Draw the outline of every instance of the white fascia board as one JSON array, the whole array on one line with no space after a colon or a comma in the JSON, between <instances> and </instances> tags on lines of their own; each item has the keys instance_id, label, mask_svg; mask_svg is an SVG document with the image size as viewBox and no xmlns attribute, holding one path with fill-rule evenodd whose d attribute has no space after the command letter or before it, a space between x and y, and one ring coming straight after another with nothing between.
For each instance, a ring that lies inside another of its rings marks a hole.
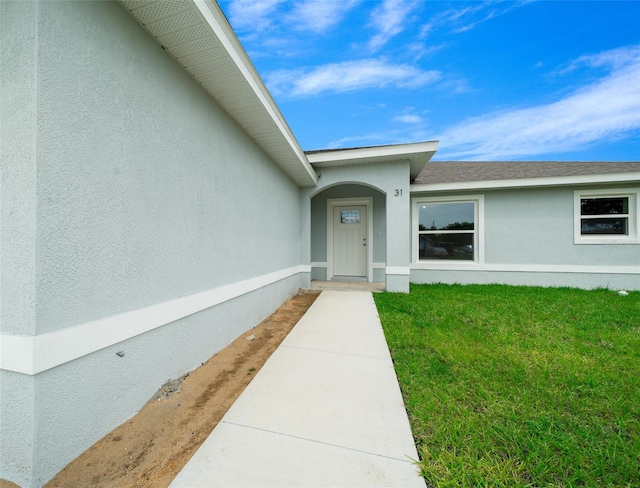
<instances>
[{"instance_id":1,"label":"white fascia board","mask_svg":"<svg viewBox=\"0 0 640 488\"><path fill-rule=\"evenodd\" d=\"M296 155L309 177L308 185L313 186L317 184L317 176L291 130L246 53L237 39L224 14L216 3L211 0L193 0L196 6L249 85L289 145L291 149Z\"/></svg>"},{"instance_id":2,"label":"white fascia board","mask_svg":"<svg viewBox=\"0 0 640 488\"><path fill-rule=\"evenodd\" d=\"M438 141L429 141L427 142L359 148L323 151L312 153L308 153L307 157L310 163L315 166L335 166L356 164L363 163L371 163L395 161L404 161L409 160L411 164L411 174L413 178L421 171L424 166L433 156L437 150L438 146Z\"/></svg>"},{"instance_id":3,"label":"white fascia board","mask_svg":"<svg viewBox=\"0 0 640 488\"><path fill-rule=\"evenodd\" d=\"M372 158L381 159L402 155L414 155L436 151L438 146L438 141L428 141L428 142L382 146L336 150L331 150L324 152L319 152L306 155L312 164L319 164L332 162L347 161Z\"/></svg>"},{"instance_id":4,"label":"white fascia board","mask_svg":"<svg viewBox=\"0 0 640 488\"><path fill-rule=\"evenodd\" d=\"M410 193L435 192L457 192L471 190L492 190L522 188L585 185L593 185L623 183L640 183L640 172L630 172L628 173L584 175L553 177L513 179L478 181L426 184L414 184L410 185Z\"/></svg>"}]
</instances>

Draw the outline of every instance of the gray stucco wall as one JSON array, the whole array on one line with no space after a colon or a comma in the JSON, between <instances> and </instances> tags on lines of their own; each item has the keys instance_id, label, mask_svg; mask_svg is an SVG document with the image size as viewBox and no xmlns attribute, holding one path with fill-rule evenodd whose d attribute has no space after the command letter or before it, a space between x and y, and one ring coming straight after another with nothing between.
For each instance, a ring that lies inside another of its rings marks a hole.
<instances>
[{"instance_id":1,"label":"gray stucco wall","mask_svg":"<svg viewBox=\"0 0 640 488\"><path fill-rule=\"evenodd\" d=\"M36 30L35 26L36 6L30 2L0 2L0 223L0 332L30 335L35 333L35 186L37 129L36 120L36 79L34 69ZM35 443L35 378L0 369L0 478L7 476L19 481L32 480L34 475L33 454Z\"/></svg>"},{"instance_id":2,"label":"gray stucco wall","mask_svg":"<svg viewBox=\"0 0 640 488\"><path fill-rule=\"evenodd\" d=\"M610 245L574 245L574 188L549 188L533 190L515 190L485 193L485 258L487 263L603 265L618 266L640 264L640 246Z\"/></svg>"},{"instance_id":3,"label":"gray stucco wall","mask_svg":"<svg viewBox=\"0 0 640 488\"><path fill-rule=\"evenodd\" d=\"M0 369L0 479L6 479L16 482L23 488L31 486L36 476L36 467L33 461L36 442L36 425L37 419L35 409L35 377Z\"/></svg>"},{"instance_id":4,"label":"gray stucco wall","mask_svg":"<svg viewBox=\"0 0 640 488\"><path fill-rule=\"evenodd\" d=\"M436 269L412 269L411 276L412 282L500 283L557 286L573 286L585 288L602 287L640 289L640 275L615 273L589 273L587 267L636 267L640 271L640 245L630 245L574 244L574 190L603 189L607 185L593 187L565 187L487 191L476 191L472 193L484 195L484 269L472 270L457 270L453 264L450 270ZM532 266L544 266L547 272L532 270ZM499 270L502 265L507 265L508 270ZM559 272L553 272L554 265ZM621 185L627 188L633 185ZM462 198L466 193L459 193ZM416 194L411 196L427 196Z\"/></svg>"},{"instance_id":5,"label":"gray stucco wall","mask_svg":"<svg viewBox=\"0 0 640 488\"><path fill-rule=\"evenodd\" d=\"M300 265L300 227L299 189L119 5L111 2L45 2L0 2L2 10L2 323L2 334L25 335L52 333L99 319ZM25 487L41 486L64 465L120 423L135 413L167 379L175 378L191 370L266 316L300 287L300 276L294 275L217 306L34 375L2 371L1 476ZM123 359L115 355L115 351L125 351Z\"/></svg>"},{"instance_id":6,"label":"gray stucco wall","mask_svg":"<svg viewBox=\"0 0 640 488\"><path fill-rule=\"evenodd\" d=\"M298 198L298 189L178 65L116 4L104 2L44 2L40 7L38 98L37 234L38 274L36 292L38 333L49 331L207 289L298 264L298 210L290 203Z\"/></svg>"},{"instance_id":7,"label":"gray stucco wall","mask_svg":"<svg viewBox=\"0 0 640 488\"><path fill-rule=\"evenodd\" d=\"M37 131L36 116L36 82L35 69L36 5L31 2L0 2L0 124L0 238L0 267L2 292L0 296L0 325L3 330L18 334L33 334L35 330L35 233L36 199L35 195Z\"/></svg>"}]
</instances>

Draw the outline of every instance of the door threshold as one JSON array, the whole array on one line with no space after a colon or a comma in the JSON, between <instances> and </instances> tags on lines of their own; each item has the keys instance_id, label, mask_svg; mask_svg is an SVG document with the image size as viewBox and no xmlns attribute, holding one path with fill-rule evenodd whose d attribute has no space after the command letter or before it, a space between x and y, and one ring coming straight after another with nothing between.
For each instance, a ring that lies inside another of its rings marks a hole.
<instances>
[{"instance_id":1,"label":"door threshold","mask_svg":"<svg viewBox=\"0 0 640 488\"><path fill-rule=\"evenodd\" d=\"M386 288L385 283L342 281L326 281L312 280L311 282L310 289L315 290L363 291L380 292L385 291Z\"/></svg>"},{"instance_id":2,"label":"door threshold","mask_svg":"<svg viewBox=\"0 0 640 488\"><path fill-rule=\"evenodd\" d=\"M362 277L358 276L349 276L333 275L329 281L344 282L359 282L364 283L368 282L367 277L363 276Z\"/></svg>"}]
</instances>

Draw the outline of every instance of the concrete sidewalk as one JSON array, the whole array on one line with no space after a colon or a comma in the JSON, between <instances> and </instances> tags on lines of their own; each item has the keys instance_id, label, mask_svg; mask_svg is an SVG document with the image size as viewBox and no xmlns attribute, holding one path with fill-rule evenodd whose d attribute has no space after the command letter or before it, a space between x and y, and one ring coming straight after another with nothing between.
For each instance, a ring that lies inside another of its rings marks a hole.
<instances>
[{"instance_id":1,"label":"concrete sidewalk","mask_svg":"<svg viewBox=\"0 0 640 488\"><path fill-rule=\"evenodd\" d=\"M266 363L200 448L172 483L171 488L242 487L426 487L413 462L417 455L393 366L371 292L325 290Z\"/></svg>"}]
</instances>

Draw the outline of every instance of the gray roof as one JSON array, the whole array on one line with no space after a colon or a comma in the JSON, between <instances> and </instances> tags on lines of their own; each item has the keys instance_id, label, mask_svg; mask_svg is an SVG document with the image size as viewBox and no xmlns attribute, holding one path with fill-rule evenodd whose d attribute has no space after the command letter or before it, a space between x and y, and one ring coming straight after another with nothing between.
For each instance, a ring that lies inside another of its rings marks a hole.
<instances>
[{"instance_id":1,"label":"gray roof","mask_svg":"<svg viewBox=\"0 0 640 488\"><path fill-rule=\"evenodd\" d=\"M570 177L574 176L616 174L634 172L640 173L640 162L462 162L444 161L442 162L429 162L415 179L414 184L428 184L485 181L540 178L557 177Z\"/></svg>"}]
</instances>

